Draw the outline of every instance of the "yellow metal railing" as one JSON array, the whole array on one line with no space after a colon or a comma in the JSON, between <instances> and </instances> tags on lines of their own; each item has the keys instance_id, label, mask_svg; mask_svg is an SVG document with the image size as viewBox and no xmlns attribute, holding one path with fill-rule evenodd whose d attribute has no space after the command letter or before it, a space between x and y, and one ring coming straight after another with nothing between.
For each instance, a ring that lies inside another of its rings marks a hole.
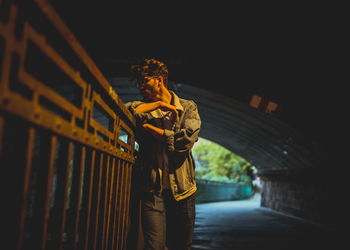
<instances>
[{"instance_id":1,"label":"yellow metal railing","mask_svg":"<svg viewBox=\"0 0 350 250\"><path fill-rule=\"evenodd\" d=\"M132 168L134 164L134 119L91 59L52 7L47 1L18 1L0 0L0 162L2 211L1 215L2 246L9 249L125 249L127 233L129 226L129 211Z\"/></svg>"}]
</instances>

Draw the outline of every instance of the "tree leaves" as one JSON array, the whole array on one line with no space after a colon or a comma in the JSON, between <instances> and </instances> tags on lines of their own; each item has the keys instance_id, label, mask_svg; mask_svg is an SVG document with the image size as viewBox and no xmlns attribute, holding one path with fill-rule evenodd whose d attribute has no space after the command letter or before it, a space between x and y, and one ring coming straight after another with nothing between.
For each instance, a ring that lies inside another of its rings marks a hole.
<instances>
[{"instance_id":1,"label":"tree leaves","mask_svg":"<svg viewBox=\"0 0 350 250\"><path fill-rule=\"evenodd\" d=\"M248 176L252 170L252 165L240 156L235 154L229 150L215 143L205 139L199 137L199 141L195 145L193 149L193 154L197 165L196 170L196 176L201 179L212 180L226 182L250 182L251 178Z\"/></svg>"}]
</instances>

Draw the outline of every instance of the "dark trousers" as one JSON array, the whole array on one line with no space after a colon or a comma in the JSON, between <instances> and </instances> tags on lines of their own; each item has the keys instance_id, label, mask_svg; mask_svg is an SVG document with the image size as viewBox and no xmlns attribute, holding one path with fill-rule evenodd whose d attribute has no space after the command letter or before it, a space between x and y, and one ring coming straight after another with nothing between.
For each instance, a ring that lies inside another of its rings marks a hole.
<instances>
[{"instance_id":1,"label":"dark trousers","mask_svg":"<svg viewBox=\"0 0 350 250\"><path fill-rule=\"evenodd\" d=\"M191 249L195 217L195 194L185 199L178 202L174 199L170 191L166 190L161 195L151 194L145 195L142 200L142 224L144 235L144 249L161 250L166 249L165 246L170 250L177 249L182 250Z\"/></svg>"}]
</instances>

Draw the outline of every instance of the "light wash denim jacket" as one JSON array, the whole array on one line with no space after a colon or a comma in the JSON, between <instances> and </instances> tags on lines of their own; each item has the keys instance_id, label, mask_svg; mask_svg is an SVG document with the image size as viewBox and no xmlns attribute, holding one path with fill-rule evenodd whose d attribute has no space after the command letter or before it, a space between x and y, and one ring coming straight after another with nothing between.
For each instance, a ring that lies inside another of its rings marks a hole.
<instances>
[{"instance_id":1,"label":"light wash denim jacket","mask_svg":"<svg viewBox=\"0 0 350 250\"><path fill-rule=\"evenodd\" d=\"M169 162L168 166L169 170L169 175L170 187L175 200L179 201L188 197L195 193L197 189L195 179L195 162L192 155L192 149L194 144L198 139L198 135L200 130L201 122L197 107L194 101L190 100L186 100L178 97L174 92L170 91L172 95L172 103L178 111L179 117L173 126L171 130L167 129L164 130L164 140L162 141L156 139L149 133L140 128L140 124L149 123L155 126L162 128L162 115L159 109L153 111L148 113L138 113L135 111L136 107L145 102L139 101L135 101L125 104L135 117L137 126L135 134L139 147L139 153L137 157L136 169L137 173L137 182L151 192L162 192L162 156L164 147L165 147Z\"/></svg>"}]
</instances>

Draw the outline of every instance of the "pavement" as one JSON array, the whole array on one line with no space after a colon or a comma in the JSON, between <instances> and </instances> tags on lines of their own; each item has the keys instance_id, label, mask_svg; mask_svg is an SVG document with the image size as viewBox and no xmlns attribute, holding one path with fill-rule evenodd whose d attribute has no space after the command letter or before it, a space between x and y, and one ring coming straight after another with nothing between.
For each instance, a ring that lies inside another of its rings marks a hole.
<instances>
[{"instance_id":1,"label":"pavement","mask_svg":"<svg viewBox=\"0 0 350 250\"><path fill-rule=\"evenodd\" d=\"M217 202L196 205L196 217L192 249L219 250L233 249L238 250L284 250L295 249L299 250L306 249L329 249L333 250L344 249L339 240L336 231L308 221L292 216L281 213L265 208L260 207L260 201L258 197L250 200Z\"/></svg>"}]
</instances>

